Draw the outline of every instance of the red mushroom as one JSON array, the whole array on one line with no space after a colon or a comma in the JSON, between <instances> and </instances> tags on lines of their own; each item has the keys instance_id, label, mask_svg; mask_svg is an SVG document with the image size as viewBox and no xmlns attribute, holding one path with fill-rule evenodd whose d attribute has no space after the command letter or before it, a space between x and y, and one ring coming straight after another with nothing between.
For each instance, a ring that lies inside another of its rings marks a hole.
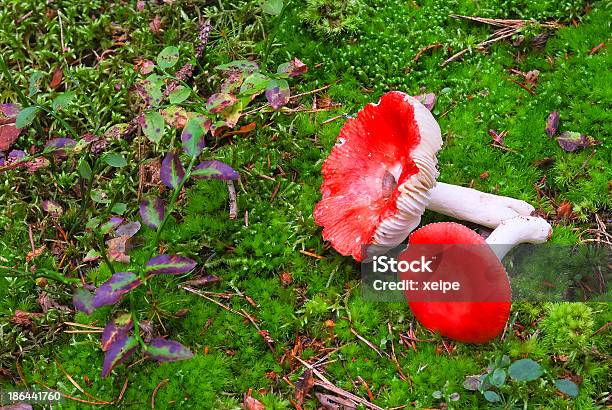
<instances>
[{"instance_id":1,"label":"red mushroom","mask_svg":"<svg viewBox=\"0 0 612 410\"><path fill-rule=\"evenodd\" d=\"M436 182L438 176L436 155L442 144L440 128L428 109L415 99L401 92L390 92L382 96L378 104L369 104L343 126L337 142L322 167L323 183L321 187L322 199L314 209L315 222L323 227L323 235L341 255L351 255L357 260L363 260L362 248L368 244L370 253L381 253L400 244L419 223L425 208L456 218L495 228L503 222L519 217L529 217L534 211L534 207L524 201L477 191L473 189ZM539 225L548 224L543 219Z\"/></svg>"},{"instance_id":2,"label":"red mushroom","mask_svg":"<svg viewBox=\"0 0 612 410\"><path fill-rule=\"evenodd\" d=\"M511 292L509 279L503 266L498 258L482 237L470 229L460 224L448 222L430 224L415 231L410 235L408 248L400 254L400 259L411 260L424 254L436 261L432 273L402 273L402 280L417 279L421 285L420 292L405 291L409 305L418 321L429 330L465 343L485 343L496 337L502 331L509 316L511 305ZM423 289L423 281L437 282L441 280L459 283L456 293L442 294Z\"/></svg>"},{"instance_id":3,"label":"red mushroom","mask_svg":"<svg viewBox=\"0 0 612 410\"><path fill-rule=\"evenodd\" d=\"M439 126L427 108L408 95L398 92L391 92L384 95L377 105L369 104L357 114L357 118L349 119L342 128L338 141L322 166L323 182L321 187L322 199L315 208L314 215L316 223L323 226L323 235L341 255L352 255L357 261L362 259L362 246L374 243L391 248L402 242L411 231L419 225L422 214L429 201L429 192L433 187L438 174L436 154L442 143Z\"/></svg>"}]
</instances>

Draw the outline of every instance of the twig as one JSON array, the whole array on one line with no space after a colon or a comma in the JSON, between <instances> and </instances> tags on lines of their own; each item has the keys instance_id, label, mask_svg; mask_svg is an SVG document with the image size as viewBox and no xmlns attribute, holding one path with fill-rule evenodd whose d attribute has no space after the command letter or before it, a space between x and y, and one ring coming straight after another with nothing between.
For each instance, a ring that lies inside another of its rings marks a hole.
<instances>
[{"instance_id":1,"label":"twig","mask_svg":"<svg viewBox=\"0 0 612 410\"><path fill-rule=\"evenodd\" d=\"M368 395L370 401L373 401L374 399L374 398L373 394L368 384L362 377L363 376L357 376L358 380L362 383L365 388Z\"/></svg>"},{"instance_id":2,"label":"twig","mask_svg":"<svg viewBox=\"0 0 612 410\"><path fill-rule=\"evenodd\" d=\"M90 399L101 403L104 401L103 400L95 397L90 394L83 389L63 368L57 359L57 358L54 357L55 362L58 367L61 371L71 383L74 386L83 394L89 398ZM106 404L111 404L111 402L104 402Z\"/></svg>"},{"instance_id":3,"label":"twig","mask_svg":"<svg viewBox=\"0 0 612 410\"><path fill-rule=\"evenodd\" d=\"M443 46L442 45L441 43L434 43L421 48L418 52L413 59L413 62L417 62L419 59L426 51L431 50L437 49Z\"/></svg>"},{"instance_id":4,"label":"twig","mask_svg":"<svg viewBox=\"0 0 612 410\"><path fill-rule=\"evenodd\" d=\"M360 335L352 328L350 328L350 332L372 349L380 356L382 357L384 353L385 356L389 357L389 355L385 352L383 352L379 349L371 342Z\"/></svg>"},{"instance_id":5,"label":"twig","mask_svg":"<svg viewBox=\"0 0 612 410\"><path fill-rule=\"evenodd\" d=\"M273 345L272 344L272 340L267 333L267 331L262 331L254 319L243 309L241 309L243 316L247 318L255 327L258 332L262 337L268 346L274 356L276 353Z\"/></svg>"},{"instance_id":6,"label":"twig","mask_svg":"<svg viewBox=\"0 0 612 410\"><path fill-rule=\"evenodd\" d=\"M534 96L536 95L535 92L523 84L511 78L508 78L510 81L516 84L532 95Z\"/></svg>"},{"instance_id":7,"label":"twig","mask_svg":"<svg viewBox=\"0 0 612 410\"><path fill-rule=\"evenodd\" d=\"M88 325L72 322L63 322L64 325L68 325L72 326L85 328L88 329L99 330L103 330L103 328L101 327L99 327Z\"/></svg>"},{"instance_id":8,"label":"twig","mask_svg":"<svg viewBox=\"0 0 612 410\"><path fill-rule=\"evenodd\" d=\"M229 218L233 220L237 218L238 210L237 202L236 193L235 187L233 181L229 180L227 182L229 194Z\"/></svg>"},{"instance_id":9,"label":"twig","mask_svg":"<svg viewBox=\"0 0 612 410\"><path fill-rule=\"evenodd\" d=\"M307 256L313 257L320 260L327 259L323 256L321 256L314 253L303 250L301 250L299 252Z\"/></svg>"},{"instance_id":10,"label":"twig","mask_svg":"<svg viewBox=\"0 0 612 410\"><path fill-rule=\"evenodd\" d=\"M405 381L408 381L411 389L412 391L413 386L413 382L411 377L407 377L403 372L400 364L397 358L395 351L393 337L391 340L391 349L392 353L391 355L391 359L395 365L401 379ZM388 323L388 330L389 334L393 335L392 328L389 322Z\"/></svg>"},{"instance_id":11,"label":"twig","mask_svg":"<svg viewBox=\"0 0 612 410\"><path fill-rule=\"evenodd\" d=\"M126 378L119 396L115 402L113 403L116 404L120 403L123 398L123 397L128 385L128 381L129 379L127 376Z\"/></svg>"},{"instance_id":12,"label":"twig","mask_svg":"<svg viewBox=\"0 0 612 410\"><path fill-rule=\"evenodd\" d=\"M155 398L160 388L170 380L166 379L162 379L164 380L160 381L154 390L152 394L151 401L151 406L152 410L156 409L155 408Z\"/></svg>"},{"instance_id":13,"label":"twig","mask_svg":"<svg viewBox=\"0 0 612 410\"><path fill-rule=\"evenodd\" d=\"M214 303L219 306L228 311L236 314L246 318L242 313L235 310L203 294L197 290L186 286L180 285L178 287L187 291L195 294L209 301Z\"/></svg>"},{"instance_id":14,"label":"twig","mask_svg":"<svg viewBox=\"0 0 612 410\"><path fill-rule=\"evenodd\" d=\"M54 389L40 381L35 381L35 383L40 385L44 387L49 390L60 393L64 398L68 398L68 399L82 403L93 405L105 405L112 404L109 402L98 402L90 401L71 396L65 393L59 392L58 390Z\"/></svg>"},{"instance_id":15,"label":"twig","mask_svg":"<svg viewBox=\"0 0 612 410\"><path fill-rule=\"evenodd\" d=\"M322 122L321 125L325 125L339 119L344 117L344 114L341 114L328 119Z\"/></svg>"}]
</instances>

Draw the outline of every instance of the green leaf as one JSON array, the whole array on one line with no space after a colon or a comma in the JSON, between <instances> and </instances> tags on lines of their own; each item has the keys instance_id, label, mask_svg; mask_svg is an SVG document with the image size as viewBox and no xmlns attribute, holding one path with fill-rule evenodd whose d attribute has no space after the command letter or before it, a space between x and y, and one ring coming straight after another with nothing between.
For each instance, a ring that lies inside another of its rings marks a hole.
<instances>
[{"instance_id":1,"label":"green leaf","mask_svg":"<svg viewBox=\"0 0 612 410\"><path fill-rule=\"evenodd\" d=\"M262 10L266 13L273 15L279 15L282 11L284 5L283 0L265 0L263 4L262 5Z\"/></svg>"},{"instance_id":2,"label":"green leaf","mask_svg":"<svg viewBox=\"0 0 612 410\"><path fill-rule=\"evenodd\" d=\"M95 202L101 204L107 204L111 202L110 198L109 200L107 194L102 191L98 190L92 190L90 194L90 198Z\"/></svg>"},{"instance_id":3,"label":"green leaf","mask_svg":"<svg viewBox=\"0 0 612 410\"><path fill-rule=\"evenodd\" d=\"M559 391L571 397L577 397L579 394L579 389L577 385L573 382L569 380L565 379L560 379L555 381L555 385Z\"/></svg>"},{"instance_id":4,"label":"green leaf","mask_svg":"<svg viewBox=\"0 0 612 410\"><path fill-rule=\"evenodd\" d=\"M143 132L148 139L156 144L160 142L164 134L165 130L165 124L164 120L162 116L159 112L155 111L150 111L145 114L144 123L142 127Z\"/></svg>"},{"instance_id":5,"label":"green leaf","mask_svg":"<svg viewBox=\"0 0 612 410\"><path fill-rule=\"evenodd\" d=\"M506 377L506 373L504 369L497 368L491 375L489 380L492 385L496 387L500 387L504 384Z\"/></svg>"},{"instance_id":6,"label":"green leaf","mask_svg":"<svg viewBox=\"0 0 612 410\"><path fill-rule=\"evenodd\" d=\"M244 81L240 89L240 93L246 95L255 95L260 93L264 91L268 85L271 79L268 77L258 72L256 72L248 76Z\"/></svg>"},{"instance_id":7,"label":"green leaf","mask_svg":"<svg viewBox=\"0 0 612 410\"><path fill-rule=\"evenodd\" d=\"M107 153L103 158L104 162L111 166L117 168L121 168L127 165L127 161L126 160L122 155L115 153Z\"/></svg>"},{"instance_id":8,"label":"green leaf","mask_svg":"<svg viewBox=\"0 0 612 410\"><path fill-rule=\"evenodd\" d=\"M40 90L41 81L44 76L43 72L38 71L34 71L30 77L29 80L29 96L31 97L38 93Z\"/></svg>"},{"instance_id":9,"label":"green leaf","mask_svg":"<svg viewBox=\"0 0 612 410\"><path fill-rule=\"evenodd\" d=\"M170 93L169 98L169 102L172 104L178 104L188 99L191 93L191 89L188 88L183 86L178 86L175 90Z\"/></svg>"},{"instance_id":10,"label":"green leaf","mask_svg":"<svg viewBox=\"0 0 612 410\"><path fill-rule=\"evenodd\" d=\"M517 361L516 361L509 366L508 372L510 376L513 380L520 381L530 381L534 380L538 378L543 374L543 370L541 366L533 360L529 359L522 359Z\"/></svg>"},{"instance_id":11,"label":"green leaf","mask_svg":"<svg viewBox=\"0 0 612 410\"><path fill-rule=\"evenodd\" d=\"M179 49L174 46L168 46L159 53L157 57L157 62L158 66L164 69L170 68L174 66L178 62L179 56Z\"/></svg>"},{"instance_id":12,"label":"green leaf","mask_svg":"<svg viewBox=\"0 0 612 410\"><path fill-rule=\"evenodd\" d=\"M124 203L115 203L111 209L112 212L119 215L123 215L127 209L127 205Z\"/></svg>"},{"instance_id":13,"label":"green leaf","mask_svg":"<svg viewBox=\"0 0 612 410\"><path fill-rule=\"evenodd\" d=\"M496 392L492 391L485 391L484 394L485 399L489 402L498 402L502 399L501 398Z\"/></svg>"},{"instance_id":14,"label":"green leaf","mask_svg":"<svg viewBox=\"0 0 612 410\"><path fill-rule=\"evenodd\" d=\"M27 107L20 111L16 118L15 127L20 129L28 126L32 123L39 111L39 107Z\"/></svg>"},{"instance_id":15,"label":"green leaf","mask_svg":"<svg viewBox=\"0 0 612 410\"><path fill-rule=\"evenodd\" d=\"M84 158L79 161L78 167L79 175L83 178L87 180L91 179L92 171L91 167L87 161Z\"/></svg>"},{"instance_id":16,"label":"green leaf","mask_svg":"<svg viewBox=\"0 0 612 410\"><path fill-rule=\"evenodd\" d=\"M61 110L71 103L75 96L76 96L75 92L65 92L63 93L58 95L54 100L52 104L52 110L57 111Z\"/></svg>"},{"instance_id":17,"label":"green leaf","mask_svg":"<svg viewBox=\"0 0 612 410\"><path fill-rule=\"evenodd\" d=\"M205 140L204 136L206 131L202 126L201 121L195 118L191 118L186 124L182 132L181 139L184 152L191 157L197 157L202 151L205 144Z\"/></svg>"}]
</instances>

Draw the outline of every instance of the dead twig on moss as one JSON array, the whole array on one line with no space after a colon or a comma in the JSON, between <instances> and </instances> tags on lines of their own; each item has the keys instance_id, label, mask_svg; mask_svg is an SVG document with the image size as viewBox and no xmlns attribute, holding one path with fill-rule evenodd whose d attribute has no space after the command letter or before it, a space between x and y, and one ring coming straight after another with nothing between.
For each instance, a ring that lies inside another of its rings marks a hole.
<instances>
[{"instance_id":1,"label":"dead twig on moss","mask_svg":"<svg viewBox=\"0 0 612 410\"><path fill-rule=\"evenodd\" d=\"M162 379L164 380L160 381L154 390L152 394L151 401L151 409L154 410L155 408L155 399L158 392L161 387L169 381L168 379Z\"/></svg>"},{"instance_id":2,"label":"dead twig on moss","mask_svg":"<svg viewBox=\"0 0 612 410\"><path fill-rule=\"evenodd\" d=\"M512 37L529 24L536 24L540 27L549 30L555 30L563 26L555 21L542 22L538 22L534 20L502 19L495 19L451 14L452 18L472 21L500 28L487 38L474 46L474 49L481 51L485 50L487 46L496 42ZM450 57L441 64L442 67L453 61L457 60L470 51L473 48L465 48Z\"/></svg>"}]
</instances>

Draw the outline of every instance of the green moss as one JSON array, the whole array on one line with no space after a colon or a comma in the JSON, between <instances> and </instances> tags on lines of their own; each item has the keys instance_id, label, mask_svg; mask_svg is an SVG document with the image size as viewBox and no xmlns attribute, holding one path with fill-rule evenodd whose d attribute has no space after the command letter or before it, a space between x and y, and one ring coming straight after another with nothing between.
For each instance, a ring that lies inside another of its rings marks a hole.
<instances>
[{"instance_id":1,"label":"green moss","mask_svg":"<svg viewBox=\"0 0 612 410\"><path fill-rule=\"evenodd\" d=\"M0 48L22 87L34 68L49 74L60 64L67 70L63 85L78 92L78 101L65 118L82 133L129 120L138 109L127 95L113 101L115 81L128 81L136 58L151 58L166 45L179 44L183 55L189 55L198 16L211 16L215 25L214 37L195 82L202 95L210 94L210 67L235 57L264 55L263 35L279 27L267 64L270 68L296 55L311 68L293 93L333 84L323 94L341 107L317 113L254 115L243 119L258 122L252 134L210 140L205 156L228 162L242 173L237 185L239 217L230 221L226 183L206 180L191 185L162 238L164 248L194 257L205 274L217 274L223 281L205 290L249 295L255 306L239 295L217 299L236 311L247 310L276 343L274 354L251 323L207 300L176 288L183 278L157 278L134 293L135 310L156 329L191 347L196 355L191 361L159 364L145 361L130 368L120 365L108 379L100 379L102 360L97 334L66 334L52 327L63 320L102 326L111 309L102 309L91 316L47 314L33 331L8 322L15 310L37 311L37 295L41 290L30 278L0 279L0 366L16 372L13 352L25 349L20 363L29 382L40 381L70 395L83 397L58 367L54 358L90 393L106 401L117 398L127 377L129 381L122 408L147 407L157 385L156 408L238 408L248 389L269 408L288 409L294 390L281 379L292 371L287 357L281 366L277 360L293 348L299 335L305 359L318 356L320 346L334 350L325 366L326 376L339 386L365 397L368 393L357 377L365 379L380 406L438 407L431 392L445 388L461 393L457 408L485 407L483 398L461 388L466 375L479 374L497 354L535 358L555 377L564 377L567 370L582 378L580 396L574 401L558 397L551 385L526 386L508 393L536 408L594 408L610 384L608 356L612 343L609 331L588 336L612 319L610 305L561 305L515 304L511 316L525 329L517 334L509 327L504 339L479 346L458 344L449 356L438 338L420 327L404 304L367 304L359 298L357 263L338 255L325 244L311 214L319 195L321 163L332 147L344 120L324 121L340 114L350 115L391 88L415 94L427 89L439 95L434 111L446 143L439 156L440 180L527 200L549 215L554 226L553 243L577 244L596 212L602 215L610 211L610 91L609 50L589 55L592 46L609 42L607 8L601 1L585 16L582 2L469 1L369 2L355 28L360 35L341 34L332 41L321 41L300 19L307 5L291 1L285 22L261 17L258 1L235 1L232 9L179 1L170 6L148 5L143 13L126 4L56 1L52 6L62 10L64 39L71 51L61 52L60 18L46 18L47 5L32 0L6 3L8 12L0 14ZM63 203L67 212L58 224L69 227L78 213L77 176L68 163L58 172L44 171L31 176L11 171L0 186L0 253L2 265L21 266L29 248L27 224L41 223L35 241L57 237L55 226L37 207L50 195ZM473 45L491 33L487 27L450 18L452 13L492 17L579 20L577 28L570 24L554 33L542 51L499 43L486 54L471 51L462 61L439 67L449 50ZM581 131L603 142L599 147L566 154L542 131L549 111L561 112L561 130ZM129 205L126 216L136 220L137 169L118 175L108 172L101 179ZM534 97L509 80L508 69L541 70ZM388 354L393 342L402 371L412 382L402 380L393 363L356 337L351 329ZM129 32L129 42L98 63L92 50L99 54L112 46L112 33ZM491 147L487 129L507 130L509 152ZM91 237L78 233L67 258L76 258L91 248ZM22 149L43 145L45 138L32 129L15 146ZM561 201L570 201L577 218L569 222L553 218ZM413 327L417 338L434 342L416 342L416 350L399 342L398 334ZM46 289L62 304L70 304L70 291L51 283ZM580 360L572 360L567 366L550 358L565 351L585 351ZM59 261L47 252L35 261L38 268L59 269ZM97 284L110 276L107 267L86 271L87 279ZM51 136L67 132L50 117L40 120ZM127 140L113 145L135 162L137 149ZM163 17L164 31L155 36L147 26L156 13ZM413 59L420 48L438 41L445 45ZM144 262L147 251L132 251L132 266ZM0 90L1 102L17 98L9 88ZM55 91L45 88L39 98L42 104L55 96ZM422 222L448 219L427 211ZM279 276L286 271L294 281L282 285ZM533 165L544 158L553 158L549 167ZM317 408L316 399L309 398L303 408ZM33 14L18 25L14 21L31 10ZM62 408L82 408L68 399ZM174 315L183 307L189 310L181 319ZM534 184L540 184L545 197L539 197ZM276 382L267 377L268 371L280 376ZM312 96L299 101L309 108ZM146 243L152 231L142 228ZM295 383L298 370L287 377ZM66 275L77 274L64 265ZM324 257L315 259L300 250ZM23 41L36 35L36 43ZM119 308L129 308L129 298Z\"/></svg>"}]
</instances>

